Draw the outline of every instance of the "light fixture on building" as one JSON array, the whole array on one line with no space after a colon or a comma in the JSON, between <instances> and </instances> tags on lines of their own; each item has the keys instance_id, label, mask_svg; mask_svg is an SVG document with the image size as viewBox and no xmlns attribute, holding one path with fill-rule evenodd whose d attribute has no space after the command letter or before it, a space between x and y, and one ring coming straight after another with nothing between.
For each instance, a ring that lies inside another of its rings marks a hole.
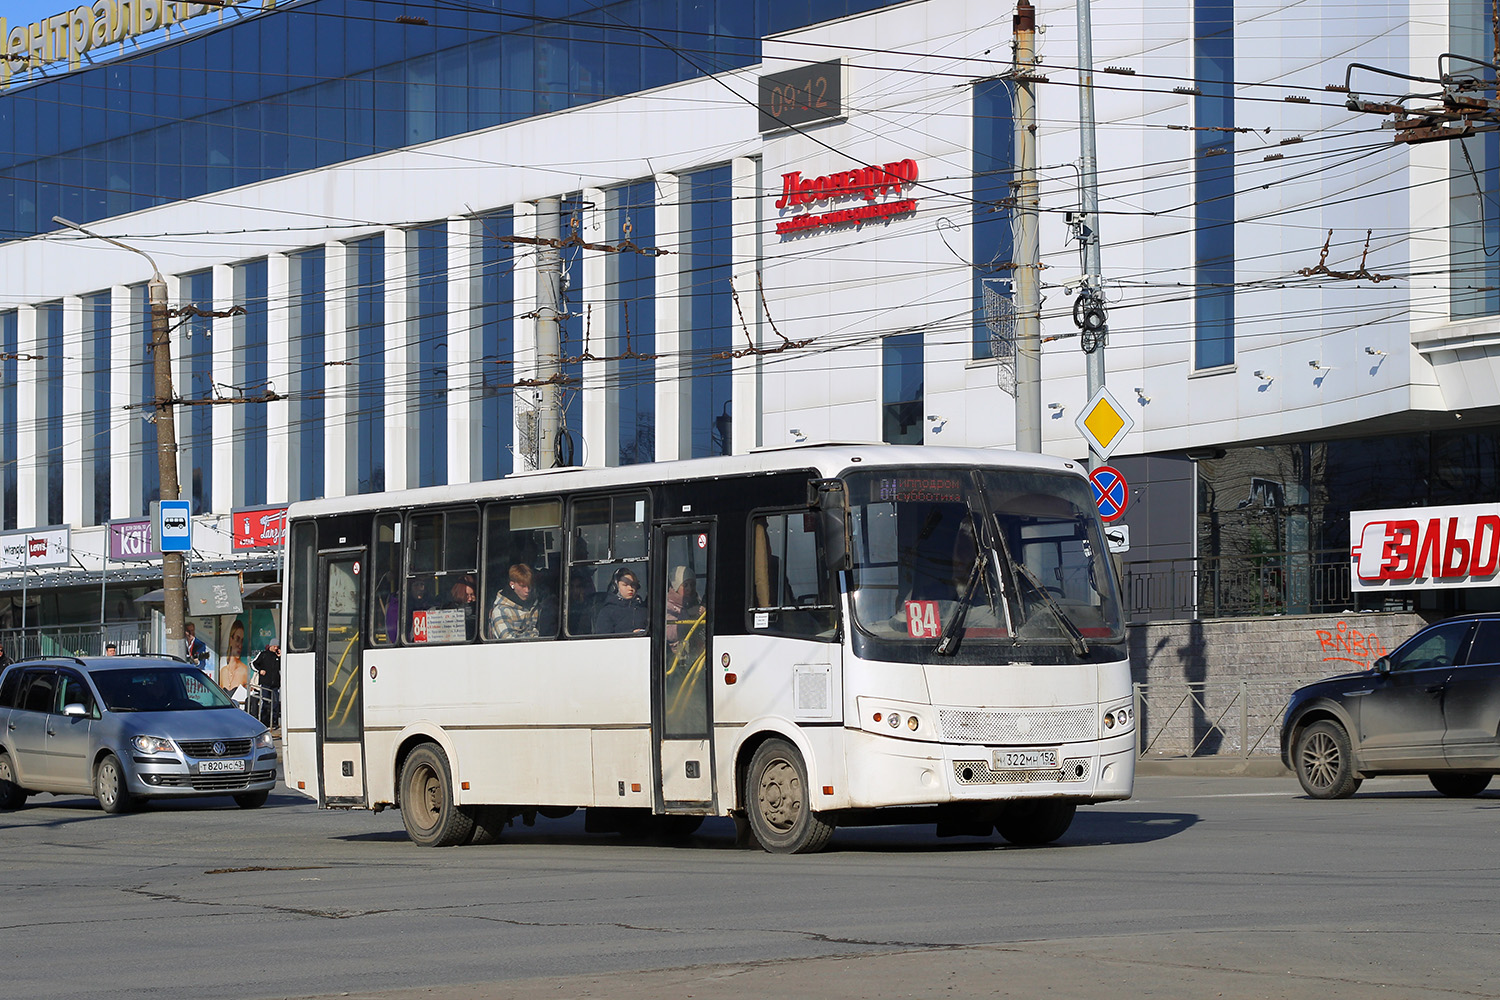
<instances>
[{"instance_id":1,"label":"light fixture on building","mask_svg":"<svg viewBox=\"0 0 1500 1000\"><path fill-rule=\"evenodd\" d=\"M1386 356L1386 352L1371 346L1366 346L1364 349L1366 354L1373 356Z\"/></svg>"},{"instance_id":2,"label":"light fixture on building","mask_svg":"<svg viewBox=\"0 0 1500 1000\"><path fill-rule=\"evenodd\" d=\"M947 422L946 418L938 415L927 415L926 420L934 425L932 428L933 433L940 433Z\"/></svg>"},{"instance_id":3,"label":"light fixture on building","mask_svg":"<svg viewBox=\"0 0 1500 1000\"><path fill-rule=\"evenodd\" d=\"M1324 370L1330 370L1332 369L1322 365L1320 361L1315 359L1308 362L1310 367L1321 371Z\"/></svg>"},{"instance_id":4,"label":"light fixture on building","mask_svg":"<svg viewBox=\"0 0 1500 1000\"><path fill-rule=\"evenodd\" d=\"M1057 411L1058 416L1065 409L1065 405L1059 402L1049 402L1047 406L1049 410Z\"/></svg>"},{"instance_id":5,"label":"light fixture on building","mask_svg":"<svg viewBox=\"0 0 1500 1000\"><path fill-rule=\"evenodd\" d=\"M1143 392L1143 388L1135 386L1134 391L1142 404L1149 404L1151 401L1151 397Z\"/></svg>"},{"instance_id":6,"label":"light fixture on building","mask_svg":"<svg viewBox=\"0 0 1500 1000\"><path fill-rule=\"evenodd\" d=\"M1262 370L1255 370L1253 373L1254 376L1268 383L1273 381L1273 377L1267 374Z\"/></svg>"},{"instance_id":7,"label":"light fixture on building","mask_svg":"<svg viewBox=\"0 0 1500 1000\"><path fill-rule=\"evenodd\" d=\"M788 430L796 443L802 443L806 441L808 437L799 429L793 428Z\"/></svg>"}]
</instances>

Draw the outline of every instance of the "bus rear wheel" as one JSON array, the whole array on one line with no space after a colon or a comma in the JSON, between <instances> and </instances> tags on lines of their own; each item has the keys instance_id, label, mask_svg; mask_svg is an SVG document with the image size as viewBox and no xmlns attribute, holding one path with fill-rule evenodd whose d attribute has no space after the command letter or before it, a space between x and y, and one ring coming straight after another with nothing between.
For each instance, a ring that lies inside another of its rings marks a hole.
<instances>
[{"instance_id":1,"label":"bus rear wheel","mask_svg":"<svg viewBox=\"0 0 1500 1000\"><path fill-rule=\"evenodd\" d=\"M811 809L807 769L801 755L793 745L781 739L770 739L757 748L751 760L747 775L745 802L749 823L756 838L764 849L771 853L815 853L827 846L835 826Z\"/></svg>"},{"instance_id":2,"label":"bus rear wheel","mask_svg":"<svg viewBox=\"0 0 1500 1000\"><path fill-rule=\"evenodd\" d=\"M449 847L466 843L472 837L474 822L471 814L457 806L454 800L450 767L442 749L434 744L425 743L413 749L403 764L400 783L401 795L400 807L404 825L411 840L420 847Z\"/></svg>"},{"instance_id":3,"label":"bus rear wheel","mask_svg":"<svg viewBox=\"0 0 1500 1000\"><path fill-rule=\"evenodd\" d=\"M1071 825L1076 812L1076 803L1051 800L1035 800L1013 803L1007 806L997 820L995 826L998 833L1009 843L1020 846L1037 846L1052 843L1061 837Z\"/></svg>"}]
</instances>

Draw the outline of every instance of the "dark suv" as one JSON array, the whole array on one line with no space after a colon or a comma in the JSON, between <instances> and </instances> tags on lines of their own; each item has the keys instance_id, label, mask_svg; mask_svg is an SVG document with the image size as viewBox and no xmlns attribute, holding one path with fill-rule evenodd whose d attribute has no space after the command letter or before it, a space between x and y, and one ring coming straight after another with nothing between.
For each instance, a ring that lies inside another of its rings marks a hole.
<instances>
[{"instance_id":1,"label":"dark suv","mask_svg":"<svg viewBox=\"0 0 1500 1000\"><path fill-rule=\"evenodd\" d=\"M1478 796L1500 770L1500 613L1457 616L1422 629L1366 671L1329 678L1301 688L1292 695L1280 737L1283 761L1296 773L1306 793L1317 798L1341 798L1354 794L1365 777L1396 774L1426 774L1439 793L1452 796Z\"/></svg>"}]
</instances>

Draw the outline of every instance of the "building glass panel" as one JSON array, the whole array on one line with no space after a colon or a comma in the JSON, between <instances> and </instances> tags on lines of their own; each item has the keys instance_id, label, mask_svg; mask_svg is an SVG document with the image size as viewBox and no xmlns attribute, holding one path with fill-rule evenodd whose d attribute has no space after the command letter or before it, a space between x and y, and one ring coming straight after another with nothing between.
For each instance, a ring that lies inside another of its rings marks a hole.
<instances>
[{"instance_id":1,"label":"building glass panel","mask_svg":"<svg viewBox=\"0 0 1500 1000\"><path fill-rule=\"evenodd\" d=\"M267 437L268 425L266 402L259 400L270 386L268 375L268 267L265 258L239 265L240 279L236 284L242 291L245 313L242 326L240 382L234 389L242 396L258 400L235 405L243 411L242 419L240 500L245 506L265 503L268 471Z\"/></svg>"},{"instance_id":2,"label":"building glass panel","mask_svg":"<svg viewBox=\"0 0 1500 1000\"><path fill-rule=\"evenodd\" d=\"M385 490L385 374L386 368L384 235L375 235L352 243L355 279L349 291L354 322L351 338L357 358L357 372L353 416L356 427L356 486L359 493L379 492Z\"/></svg>"},{"instance_id":3,"label":"building glass panel","mask_svg":"<svg viewBox=\"0 0 1500 1000\"><path fill-rule=\"evenodd\" d=\"M733 347L731 185L730 166L724 165L684 175L680 188L684 236L680 267L683 282L681 330L687 354L688 383L680 394L688 425L684 434L689 457L731 454L732 442L731 361L727 356Z\"/></svg>"},{"instance_id":4,"label":"building glass panel","mask_svg":"<svg viewBox=\"0 0 1500 1000\"><path fill-rule=\"evenodd\" d=\"M85 523L102 524L110 518L110 389L112 333L111 326L111 294L106 291L84 297L83 305L84 340L90 347L93 359L86 370L85 394L87 410L85 421L84 464L91 479L93 501Z\"/></svg>"},{"instance_id":5,"label":"building glass panel","mask_svg":"<svg viewBox=\"0 0 1500 1000\"><path fill-rule=\"evenodd\" d=\"M1194 99L1195 123L1195 335L1194 368L1199 370L1232 364L1235 359L1234 320L1235 282L1234 97L1234 0L1195 0L1194 74L1201 94Z\"/></svg>"},{"instance_id":6,"label":"building glass panel","mask_svg":"<svg viewBox=\"0 0 1500 1000\"><path fill-rule=\"evenodd\" d=\"M582 413L582 354L592 348L586 341L586 336L598 336L597 331L586 331L587 321L582 304L583 274L583 256L581 247L571 246L560 251L563 280L562 302L559 320L562 410L556 459L558 465L582 465L586 458L582 453L583 436ZM563 238L575 232L575 223L581 227L582 197L576 192L564 199L560 211Z\"/></svg>"},{"instance_id":7,"label":"building glass panel","mask_svg":"<svg viewBox=\"0 0 1500 1000\"><path fill-rule=\"evenodd\" d=\"M191 501L191 510L195 515L212 512L213 456L213 400L217 398L213 369L212 312L214 307L212 270L205 270L182 277L183 307L191 310L174 339L173 347L184 353L180 363L188 381L187 392L183 395L187 413L177 415L177 425L186 427L188 440L184 449L188 457L189 481L183 495Z\"/></svg>"},{"instance_id":8,"label":"building glass panel","mask_svg":"<svg viewBox=\"0 0 1500 1000\"><path fill-rule=\"evenodd\" d=\"M1014 252L1011 205L1014 164L1014 97L1011 84L1003 80L988 80L975 85L973 96L973 186L972 229L974 269L974 321L972 343L972 358L979 359L994 357L990 330L985 321L985 288L1013 303L1013 262Z\"/></svg>"},{"instance_id":9,"label":"building glass panel","mask_svg":"<svg viewBox=\"0 0 1500 1000\"><path fill-rule=\"evenodd\" d=\"M513 245L506 240L515 234L512 213L505 211L481 217L479 291L473 311L478 334L480 361L480 476L488 481L513 472L514 404L514 274L515 263Z\"/></svg>"},{"instance_id":10,"label":"building glass panel","mask_svg":"<svg viewBox=\"0 0 1500 1000\"><path fill-rule=\"evenodd\" d=\"M1453 279L1449 284L1452 319L1461 320L1500 313L1500 211L1495 210L1500 201L1500 132L1478 133L1447 143L1450 167L1450 259ZM1494 92L1495 72L1488 64L1494 56L1490 6L1473 0L1455 0L1450 5L1450 51L1477 61L1458 60L1454 71L1486 82L1482 92Z\"/></svg>"},{"instance_id":11,"label":"building glass panel","mask_svg":"<svg viewBox=\"0 0 1500 1000\"><path fill-rule=\"evenodd\" d=\"M190 20L187 35L145 35L132 42L130 61L105 62L59 76L57 66L13 76L0 120L0 150L25 151L0 157L1 230L23 236L50 230L54 213L86 222L426 141L757 63L761 36L899 2L895 0L622 0L544 8L546 19L536 17L532 0L492 7L424 6L425 26L396 22L401 9L380 0L306 0L255 14L242 7L220 27ZM90 165L104 165L108 172L90 177Z\"/></svg>"},{"instance_id":12,"label":"building glass panel","mask_svg":"<svg viewBox=\"0 0 1500 1000\"><path fill-rule=\"evenodd\" d=\"M152 349L151 322L147 285L142 283L130 287L129 292L131 329L139 351L136 367L139 390L138 397L144 405L139 413L144 418L139 455L134 456L141 474L141 493L135 516L144 516L149 512L151 503L160 499L160 471L159 444L154 405L156 399L154 353Z\"/></svg>"},{"instance_id":13,"label":"building glass panel","mask_svg":"<svg viewBox=\"0 0 1500 1000\"><path fill-rule=\"evenodd\" d=\"M612 453L606 457L607 464L627 465L655 460L655 289L656 269L654 256L626 251L606 255L607 282L605 307L608 347L606 404L617 432ZM606 193L606 241L617 244L627 239L637 246L655 246L655 183L649 180L618 187Z\"/></svg>"},{"instance_id":14,"label":"building glass panel","mask_svg":"<svg viewBox=\"0 0 1500 1000\"><path fill-rule=\"evenodd\" d=\"M292 500L320 497L325 493L324 467L325 393L326 384L325 351L325 303L326 273L324 248L317 247L290 255L290 337L295 357L293 367L291 432L295 445L293 451L297 465L296 488Z\"/></svg>"},{"instance_id":15,"label":"building glass panel","mask_svg":"<svg viewBox=\"0 0 1500 1000\"><path fill-rule=\"evenodd\" d=\"M924 346L921 332L884 337L882 341L882 413L883 441L890 444L922 444L924 440Z\"/></svg>"},{"instance_id":16,"label":"building glass panel","mask_svg":"<svg viewBox=\"0 0 1500 1000\"><path fill-rule=\"evenodd\" d=\"M18 452L18 360L19 315L15 310L0 314L0 529L17 530L18 472L17 466Z\"/></svg>"},{"instance_id":17,"label":"building glass panel","mask_svg":"<svg viewBox=\"0 0 1500 1000\"><path fill-rule=\"evenodd\" d=\"M44 461L46 490L45 525L63 524L63 401L64 397L63 372L66 359L63 352L64 340L64 312L60 300L37 306L38 333L42 344L42 395L44 410L45 428Z\"/></svg>"},{"instance_id":18,"label":"building glass panel","mask_svg":"<svg viewBox=\"0 0 1500 1000\"><path fill-rule=\"evenodd\" d=\"M416 229L409 234L415 259L410 297L416 311L412 321L416 347L417 371L415 385L407 388L416 393L413 417L417 426L416 486L442 485L447 483L448 319L448 244L446 223L437 223Z\"/></svg>"}]
</instances>

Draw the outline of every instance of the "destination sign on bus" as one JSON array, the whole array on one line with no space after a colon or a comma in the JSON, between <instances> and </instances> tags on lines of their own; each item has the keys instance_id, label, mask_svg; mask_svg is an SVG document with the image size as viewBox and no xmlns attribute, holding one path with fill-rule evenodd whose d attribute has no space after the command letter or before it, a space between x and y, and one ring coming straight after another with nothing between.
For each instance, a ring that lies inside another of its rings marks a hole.
<instances>
[{"instance_id":1,"label":"destination sign on bus","mask_svg":"<svg viewBox=\"0 0 1500 1000\"><path fill-rule=\"evenodd\" d=\"M957 477L926 476L922 477L911 477L887 478L878 480L873 499L877 501L910 502L963 502L963 480Z\"/></svg>"}]
</instances>

